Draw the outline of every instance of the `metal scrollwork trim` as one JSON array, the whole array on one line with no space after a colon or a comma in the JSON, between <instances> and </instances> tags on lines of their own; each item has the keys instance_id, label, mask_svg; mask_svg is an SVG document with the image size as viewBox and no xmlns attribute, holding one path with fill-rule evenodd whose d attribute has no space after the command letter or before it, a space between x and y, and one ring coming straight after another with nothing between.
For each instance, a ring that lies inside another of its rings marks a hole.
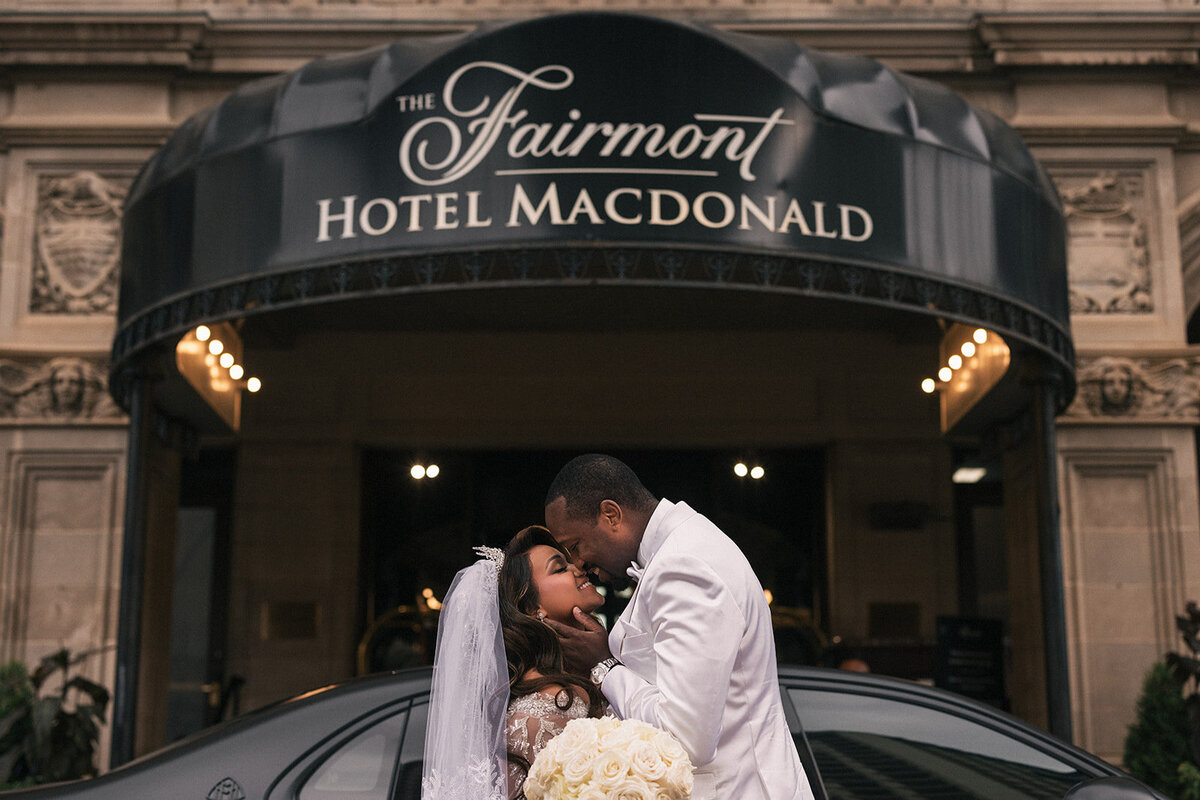
<instances>
[{"instance_id":1,"label":"metal scrollwork trim","mask_svg":"<svg viewBox=\"0 0 1200 800\"><path fill-rule=\"evenodd\" d=\"M737 252L626 248L600 253L601 247L556 247L540 250L529 248L465 254L426 253L304 268L204 288L185 298L174 297L123 322L115 339L112 356L114 374L121 372L138 354L157 343L172 340L196 325L294 307L369 296L455 289L534 284L541 286L619 285L673 287L700 286L771 292L801 297L841 298L979 325L996 331L1008 340L1042 352L1059 365L1064 375L1074 376L1074 352L1069 332L1045 313L1005 297L936 277L873 265L837 263L778 255L748 256ZM453 257L457 268L446 268Z\"/></svg>"}]
</instances>

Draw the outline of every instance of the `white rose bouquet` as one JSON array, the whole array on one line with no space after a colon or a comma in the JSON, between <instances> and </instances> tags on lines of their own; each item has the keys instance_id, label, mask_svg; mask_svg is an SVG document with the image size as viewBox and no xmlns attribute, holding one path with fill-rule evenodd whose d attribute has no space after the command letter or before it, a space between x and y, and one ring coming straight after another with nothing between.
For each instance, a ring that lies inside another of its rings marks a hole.
<instances>
[{"instance_id":1,"label":"white rose bouquet","mask_svg":"<svg viewBox=\"0 0 1200 800\"><path fill-rule=\"evenodd\" d=\"M693 785L693 767L687 754L677 740L665 731L644 722L603 717L573 720L537 754L523 787L527 800L691 800Z\"/></svg>"}]
</instances>

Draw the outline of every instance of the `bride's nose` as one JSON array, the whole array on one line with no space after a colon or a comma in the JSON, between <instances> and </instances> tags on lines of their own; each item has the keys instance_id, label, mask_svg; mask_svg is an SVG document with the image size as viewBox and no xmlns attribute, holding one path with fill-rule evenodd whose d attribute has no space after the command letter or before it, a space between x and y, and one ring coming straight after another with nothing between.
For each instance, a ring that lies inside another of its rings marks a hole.
<instances>
[{"instance_id":1,"label":"bride's nose","mask_svg":"<svg viewBox=\"0 0 1200 800\"><path fill-rule=\"evenodd\" d=\"M579 566L575 562L571 562L568 566L572 573L578 577L584 575L585 571Z\"/></svg>"}]
</instances>

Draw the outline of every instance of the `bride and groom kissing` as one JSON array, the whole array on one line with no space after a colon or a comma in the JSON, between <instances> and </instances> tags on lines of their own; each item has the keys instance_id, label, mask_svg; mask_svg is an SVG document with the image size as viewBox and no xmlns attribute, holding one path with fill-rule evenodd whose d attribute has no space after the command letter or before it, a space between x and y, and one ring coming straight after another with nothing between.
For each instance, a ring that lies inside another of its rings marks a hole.
<instances>
[{"instance_id":1,"label":"bride and groom kissing","mask_svg":"<svg viewBox=\"0 0 1200 800\"><path fill-rule=\"evenodd\" d=\"M441 610L425 750L422 800L518 800L530 766L539 751L573 719L609 715L646 722L675 736L695 765L693 800L807 800L813 796L786 723L780 697L770 614L761 585L740 549L718 527L684 503L655 498L627 465L607 455L588 454L569 461L550 484L545 505L545 525L523 529L503 548L478 548L482 558L456 575ZM609 633L592 615L605 601L592 583L593 578L615 587L635 583L628 605Z\"/></svg>"}]
</instances>

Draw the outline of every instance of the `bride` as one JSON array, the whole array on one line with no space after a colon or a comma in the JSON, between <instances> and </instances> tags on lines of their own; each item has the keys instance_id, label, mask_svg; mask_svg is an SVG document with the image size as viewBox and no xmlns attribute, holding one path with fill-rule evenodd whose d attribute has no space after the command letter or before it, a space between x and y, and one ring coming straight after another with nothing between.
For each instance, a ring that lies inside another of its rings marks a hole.
<instances>
[{"instance_id":1,"label":"bride","mask_svg":"<svg viewBox=\"0 0 1200 800\"><path fill-rule=\"evenodd\" d=\"M442 608L436 650L422 780L422 800L516 800L524 796L520 788L535 756L571 719L601 715L607 710L602 695L587 677L565 671L559 641L544 619L577 626L571 610L577 606L589 614L604 604L602 596L543 527L532 526L519 532L504 549L475 548L484 558L456 574Z\"/></svg>"}]
</instances>

